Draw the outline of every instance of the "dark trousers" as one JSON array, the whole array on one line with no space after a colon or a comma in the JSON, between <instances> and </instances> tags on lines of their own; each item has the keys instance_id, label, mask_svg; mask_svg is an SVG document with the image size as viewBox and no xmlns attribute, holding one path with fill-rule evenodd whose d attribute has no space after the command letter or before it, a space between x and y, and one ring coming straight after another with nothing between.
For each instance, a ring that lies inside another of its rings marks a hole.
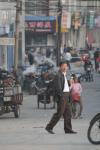
<instances>
[{"instance_id":1,"label":"dark trousers","mask_svg":"<svg viewBox=\"0 0 100 150\"><path fill-rule=\"evenodd\" d=\"M50 122L49 121L49 125L48 123L46 128L50 130L54 129L53 128L58 122L63 115L64 119L64 131L67 132L71 130L72 130L71 119L71 113L70 108L68 103L69 93L63 93L63 99L59 100L59 102L57 102L57 111L53 116Z\"/></svg>"}]
</instances>

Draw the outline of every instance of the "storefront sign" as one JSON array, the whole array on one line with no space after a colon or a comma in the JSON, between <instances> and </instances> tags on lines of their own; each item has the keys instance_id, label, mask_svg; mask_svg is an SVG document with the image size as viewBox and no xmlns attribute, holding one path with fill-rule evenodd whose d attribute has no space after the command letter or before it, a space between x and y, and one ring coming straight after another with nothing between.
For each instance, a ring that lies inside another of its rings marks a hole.
<instances>
[{"instance_id":1,"label":"storefront sign","mask_svg":"<svg viewBox=\"0 0 100 150\"><path fill-rule=\"evenodd\" d=\"M32 21L28 22L25 22L25 26L26 30L30 30L34 32L54 32L55 31L54 26L54 21Z\"/></svg>"},{"instance_id":2,"label":"storefront sign","mask_svg":"<svg viewBox=\"0 0 100 150\"><path fill-rule=\"evenodd\" d=\"M61 28L61 31L64 32L68 32L68 30L71 26L71 17L70 13L64 11L62 14Z\"/></svg>"},{"instance_id":3,"label":"storefront sign","mask_svg":"<svg viewBox=\"0 0 100 150\"><path fill-rule=\"evenodd\" d=\"M87 24L88 28L92 29L95 25L95 16L94 12L90 12L87 16Z\"/></svg>"},{"instance_id":4,"label":"storefront sign","mask_svg":"<svg viewBox=\"0 0 100 150\"><path fill-rule=\"evenodd\" d=\"M71 14L72 13L63 11L62 13L61 20L61 32L64 33L68 32L71 26ZM59 22L57 17L56 22L56 32L58 32L58 24Z\"/></svg>"},{"instance_id":5,"label":"storefront sign","mask_svg":"<svg viewBox=\"0 0 100 150\"><path fill-rule=\"evenodd\" d=\"M80 21L81 16L80 12L75 12L75 14L73 14L72 19L72 25L76 31L77 30L78 30L81 25L81 19Z\"/></svg>"},{"instance_id":6,"label":"storefront sign","mask_svg":"<svg viewBox=\"0 0 100 150\"><path fill-rule=\"evenodd\" d=\"M67 28L70 29L71 27L71 13L69 12L67 12Z\"/></svg>"},{"instance_id":7,"label":"storefront sign","mask_svg":"<svg viewBox=\"0 0 100 150\"><path fill-rule=\"evenodd\" d=\"M0 45L15 45L15 38L0 38Z\"/></svg>"},{"instance_id":8,"label":"storefront sign","mask_svg":"<svg viewBox=\"0 0 100 150\"><path fill-rule=\"evenodd\" d=\"M61 26L61 32L67 32L67 13L65 12L62 13Z\"/></svg>"},{"instance_id":9,"label":"storefront sign","mask_svg":"<svg viewBox=\"0 0 100 150\"><path fill-rule=\"evenodd\" d=\"M97 16L95 19L95 26L96 28L100 28L100 16Z\"/></svg>"}]
</instances>

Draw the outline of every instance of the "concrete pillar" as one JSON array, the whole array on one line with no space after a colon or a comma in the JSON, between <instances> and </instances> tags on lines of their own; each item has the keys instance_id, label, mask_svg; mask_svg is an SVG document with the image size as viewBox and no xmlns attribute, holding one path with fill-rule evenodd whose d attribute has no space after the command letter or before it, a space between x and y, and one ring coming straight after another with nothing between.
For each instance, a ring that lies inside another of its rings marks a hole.
<instances>
[{"instance_id":1,"label":"concrete pillar","mask_svg":"<svg viewBox=\"0 0 100 150\"><path fill-rule=\"evenodd\" d=\"M20 31L22 36L20 37L22 38L21 41L22 42L21 45L21 58L22 56L20 64L21 65L23 66L25 63L25 10L24 12L25 8L25 0L22 0L22 9L20 19Z\"/></svg>"},{"instance_id":2,"label":"concrete pillar","mask_svg":"<svg viewBox=\"0 0 100 150\"><path fill-rule=\"evenodd\" d=\"M25 61L25 13L26 12L22 11L22 27L23 25L22 30L22 67L24 65ZM25 0L23 0L23 1L24 1ZM23 7L22 6L22 8L23 8Z\"/></svg>"}]
</instances>

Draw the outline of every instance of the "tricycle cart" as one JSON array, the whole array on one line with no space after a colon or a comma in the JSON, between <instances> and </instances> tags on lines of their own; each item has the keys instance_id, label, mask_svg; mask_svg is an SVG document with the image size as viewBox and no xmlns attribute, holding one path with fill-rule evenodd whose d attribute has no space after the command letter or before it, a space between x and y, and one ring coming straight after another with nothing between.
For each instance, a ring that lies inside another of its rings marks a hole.
<instances>
[{"instance_id":1,"label":"tricycle cart","mask_svg":"<svg viewBox=\"0 0 100 150\"><path fill-rule=\"evenodd\" d=\"M0 115L4 115L2 114L13 112L15 117L15 118L19 118L20 114L20 105L22 104L23 98L23 94L21 88L22 87L18 84L15 84L13 79L11 78L13 77L8 77L4 78L1 78L0 81Z\"/></svg>"}]
</instances>

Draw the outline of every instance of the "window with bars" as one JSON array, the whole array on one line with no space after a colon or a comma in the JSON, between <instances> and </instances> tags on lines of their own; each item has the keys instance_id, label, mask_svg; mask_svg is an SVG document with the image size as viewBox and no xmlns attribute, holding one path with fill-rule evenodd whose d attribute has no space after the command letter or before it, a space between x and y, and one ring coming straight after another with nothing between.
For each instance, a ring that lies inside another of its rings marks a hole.
<instances>
[{"instance_id":1,"label":"window with bars","mask_svg":"<svg viewBox=\"0 0 100 150\"><path fill-rule=\"evenodd\" d=\"M48 6L49 8L48 4L48 0L41 0L41 3L40 0L33 0L35 1L31 0L25 0L25 9L27 14L38 15L47 15L48 13Z\"/></svg>"},{"instance_id":2,"label":"window with bars","mask_svg":"<svg viewBox=\"0 0 100 150\"><path fill-rule=\"evenodd\" d=\"M58 1L60 0L41 0L41 2L40 4L40 0L25 0L25 10L26 14L28 14L37 15L35 16L40 15L41 17L41 15L45 16L44 15L56 16L57 15L58 5ZM100 0L65 0L65 4L63 4L63 9L65 9L69 11L83 10L85 8L89 10L97 10L97 6L99 11L100 4Z\"/></svg>"}]
</instances>

